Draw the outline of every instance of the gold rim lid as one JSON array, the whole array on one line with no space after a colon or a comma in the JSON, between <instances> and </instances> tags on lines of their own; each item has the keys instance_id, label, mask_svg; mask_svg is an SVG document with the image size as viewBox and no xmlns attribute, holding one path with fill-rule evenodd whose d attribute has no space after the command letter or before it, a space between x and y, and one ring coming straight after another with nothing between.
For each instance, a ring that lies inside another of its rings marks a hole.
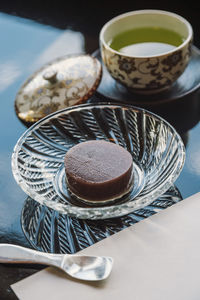
<instances>
[{"instance_id":1,"label":"gold rim lid","mask_svg":"<svg viewBox=\"0 0 200 300\"><path fill-rule=\"evenodd\" d=\"M86 102L95 92L101 80L102 70L101 64L98 59L86 54L78 54L76 55L66 55L68 56L58 58L45 65L26 80L16 95L15 104L15 109L18 117L24 122L29 123L33 123L48 115L49 114L61 109Z\"/></svg>"}]
</instances>

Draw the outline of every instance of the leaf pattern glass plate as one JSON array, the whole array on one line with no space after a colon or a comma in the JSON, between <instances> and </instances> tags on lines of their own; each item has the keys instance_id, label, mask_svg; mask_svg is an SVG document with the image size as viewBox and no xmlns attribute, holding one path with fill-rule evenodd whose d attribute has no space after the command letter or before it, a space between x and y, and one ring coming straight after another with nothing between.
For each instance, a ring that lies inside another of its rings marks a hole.
<instances>
[{"instance_id":1,"label":"leaf pattern glass plate","mask_svg":"<svg viewBox=\"0 0 200 300\"><path fill-rule=\"evenodd\" d=\"M180 173L184 163L185 155L185 151L183 143L180 137L172 126L162 118L148 111L128 105L118 104L102 104L96 104L80 105L59 111L37 122L24 133L18 141L14 149L12 160L12 168L14 176L17 182L28 195L40 203L49 207L60 213L83 219L100 219L111 218L124 215L144 207L152 202L169 189ZM64 164L64 157L67 151L74 145L92 139L102 139L116 143L126 148L132 155L134 163L134 170L135 184L129 193L121 198L116 204L101 206L88 206L81 204L75 196L70 193L66 182Z\"/></svg>"}]
</instances>

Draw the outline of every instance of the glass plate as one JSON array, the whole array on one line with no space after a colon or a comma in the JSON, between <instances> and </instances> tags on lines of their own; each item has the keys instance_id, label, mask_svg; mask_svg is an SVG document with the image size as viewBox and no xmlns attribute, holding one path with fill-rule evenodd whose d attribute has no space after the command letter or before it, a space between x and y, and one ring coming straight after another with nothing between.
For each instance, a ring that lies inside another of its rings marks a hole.
<instances>
[{"instance_id":1,"label":"glass plate","mask_svg":"<svg viewBox=\"0 0 200 300\"><path fill-rule=\"evenodd\" d=\"M185 158L185 151L183 143L180 137L172 126L163 119L148 111L128 105L120 104L107 104L92 104L75 106L52 114L41 120L36 123L25 132L18 141L14 149L12 157L12 168L14 176L17 182L28 195L40 203L61 213L83 219L100 219L111 218L127 214L148 205L154 200L167 191L179 175L182 169ZM76 197L70 193L66 182L64 168L64 157L67 151L74 145L92 139L102 139L116 143L126 148L132 155L134 163L135 183L133 187L128 194L122 197L117 203L103 206L88 206L80 203Z\"/></svg>"}]
</instances>

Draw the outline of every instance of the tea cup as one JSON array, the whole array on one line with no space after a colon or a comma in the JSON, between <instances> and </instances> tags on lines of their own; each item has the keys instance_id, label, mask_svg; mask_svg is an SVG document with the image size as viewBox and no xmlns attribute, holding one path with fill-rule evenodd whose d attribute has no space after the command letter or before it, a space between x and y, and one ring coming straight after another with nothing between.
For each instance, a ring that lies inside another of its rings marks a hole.
<instances>
[{"instance_id":1,"label":"tea cup","mask_svg":"<svg viewBox=\"0 0 200 300\"><path fill-rule=\"evenodd\" d=\"M99 37L101 56L105 66L113 78L132 91L137 93L150 94L157 93L170 88L177 80L181 76L189 62L191 55L191 48L193 36L193 30L191 24L184 18L175 13L161 10L155 10L150 9L146 10L140 10L128 12L113 18L102 27ZM167 40L170 34L179 37L173 44ZM117 41L117 38L119 42L119 49L113 47L113 41ZM158 36L154 42L154 30ZM142 37L143 31L146 31L146 37ZM129 34L129 40L125 40ZM138 44L137 40L142 40ZM124 47L120 48L124 44Z\"/></svg>"}]
</instances>

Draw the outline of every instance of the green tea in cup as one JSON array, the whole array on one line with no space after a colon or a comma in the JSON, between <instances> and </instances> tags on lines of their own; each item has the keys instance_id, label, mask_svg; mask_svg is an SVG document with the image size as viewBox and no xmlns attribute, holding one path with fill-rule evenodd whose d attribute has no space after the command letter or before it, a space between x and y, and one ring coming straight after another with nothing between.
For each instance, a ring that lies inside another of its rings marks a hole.
<instances>
[{"instance_id":1,"label":"green tea in cup","mask_svg":"<svg viewBox=\"0 0 200 300\"><path fill-rule=\"evenodd\" d=\"M184 39L184 36L182 36L176 32L165 28L154 26L156 27L144 27L134 28L130 30L125 31L113 37L111 41L109 42L109 46L113 49L119 52L123 53L127 55L140 56L150 56L165 53L174 49L183 43Z\"/></svg>"},{"instance_id":2,"label":"green tea in cup","mask_svg":"<svg viewBox=\"0 0 200 300\"><path fill-rule=\"evenodd\" d=\"M126 13L115 17L106 23L102 28L100 32L100 46L102 59L105 66L112 77L117 81L122 84L130 90L138 93L151 94L160 92L170 88L181 75L184 71L188 63L191 56L191 47L193 36L193 30L191 24L184 18L174 13L160 10L140 10Z\"/></svg>"}]
</instances>

